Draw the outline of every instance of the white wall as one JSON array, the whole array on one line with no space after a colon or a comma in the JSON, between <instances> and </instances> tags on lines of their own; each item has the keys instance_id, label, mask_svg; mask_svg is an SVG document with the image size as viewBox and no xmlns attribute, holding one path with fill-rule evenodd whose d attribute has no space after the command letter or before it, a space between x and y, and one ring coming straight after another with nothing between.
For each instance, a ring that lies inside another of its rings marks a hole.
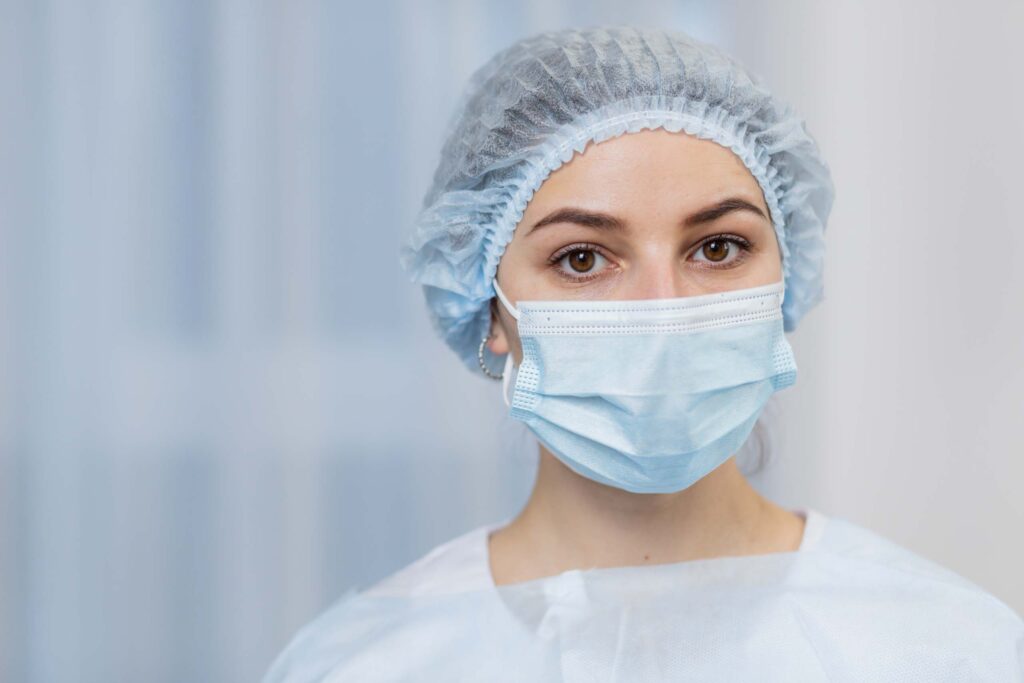
<instances>
[{"instance_id":1,"label":"white wall","mask_svg":"<svg viewBox=\"0 0 1024 683\"><path fill-rule=\"evenodd\" d=\"M793 2L730 8L740 33L729 40L735 50L787 93L806 115L833 171L838 196L829 229L825 303L808 316L794 338L801 373L797 389L785 398L786 449L766 477L768 489L792 504L808 504L861 523L965 575L1024 613L1024 206L1020 199L1024 182L1024 2L945 3L879 2Z\"/></svg>"}]
</instances>

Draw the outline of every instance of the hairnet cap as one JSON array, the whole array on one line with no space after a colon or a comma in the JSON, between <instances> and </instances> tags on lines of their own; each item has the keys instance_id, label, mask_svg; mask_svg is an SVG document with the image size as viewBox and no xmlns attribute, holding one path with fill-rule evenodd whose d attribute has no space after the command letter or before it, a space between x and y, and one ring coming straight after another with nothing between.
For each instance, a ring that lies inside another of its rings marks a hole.
<instances>
[{"instance_id":1,"label":"hairnet cap","mask_svg":"<svg viewBox=\"0 0 1024 683\"><path fill-rule=\"evenodd\" d=\"M804 313L822 298L824 229L834 196L830 173L801 118L766 90L759 79L718 49L678 32L617 27L548 32L522 40L498 53L472 75L449 126L441 158L415 226L401 252L401 262L414 281L422 284L435 328L469 367L477 368L477 348L490 327L489 301L494 295L492 281L502 255L533 194L553 171L591 144L647 128L680 131L727 146L743 161L762 189L780 245L786 289L783 310L785 330L793 330Z\"/></svg>"}]
</instances>

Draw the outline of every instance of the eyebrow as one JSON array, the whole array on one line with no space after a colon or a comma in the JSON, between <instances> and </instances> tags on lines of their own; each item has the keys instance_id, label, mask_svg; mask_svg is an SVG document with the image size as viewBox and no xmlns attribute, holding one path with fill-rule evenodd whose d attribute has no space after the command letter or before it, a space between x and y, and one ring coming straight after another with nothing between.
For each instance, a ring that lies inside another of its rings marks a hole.
<instances>
[{"instance_id":1,"label":"eyebrow","mask_svg":"<svg viewBox=\"0 0 1024 683\"><path fill-rule=\"evenodd\" d=\"M617 218L608 214L587 211L583 209L569 207L556 210L534 224L531 229L531 233L544 226L557 223L571 223L603 230L622 230L626 227L623 222Z\"/></svg>"},{"instance_id":2,"label":"eyebrow","mask_svg":"<svg viewBox=\"0 0 1024 683\"><path fill-rule=\"evenodd\" d=\"M557 223L571 223L601 230L620 231L625 229L625 222L609 214L589 211L573 207L567 207L556 210L538 221L531 227L529 235L541 227ZM739 197L730 197L697 212L686 218L682 225L687 228L712 221L732 212L741 211L751 212L766 219L765 213L757 206Z\"/></svg>"},{"instance_id":3,"label":"eyebrow","mask_svg":"<svg viewBox=\"0 0 1024 683\"><path fill-rule=\"evenodd\" d=\"M723 200L688 217L684 223L685 227L690 227L715 220L727 214L737 211L743 211L752 212L766 219L768 218L760 208L753 204L739 197L732 197Z\"/></svg>"}]
</instances>

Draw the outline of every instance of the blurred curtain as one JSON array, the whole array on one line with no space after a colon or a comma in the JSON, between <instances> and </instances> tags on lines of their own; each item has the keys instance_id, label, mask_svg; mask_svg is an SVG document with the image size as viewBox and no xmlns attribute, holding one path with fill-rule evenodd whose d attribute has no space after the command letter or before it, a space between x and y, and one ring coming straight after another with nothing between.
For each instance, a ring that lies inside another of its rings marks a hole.
<instances>
[{"instance_id":1,"label":"blurred curtain","mask_svg":"<svg viewBox=\"0 0 1024 683\"><path fill-rule=\"evenodd\" d=\"M257 679L291 634L352 585L365 586L464 530L513 513L524 500L533 476L520 435L502 424L503 406L493 384L464 370L431 331L419 295L398 266L398 247L426 190L453 101L470 72L494 51L530 31L565 22L571 3L257 2L191 0L120 2L50 1L0 4L0 373L0 679L7 681L240 681ZM649 11L667 15L673 8L654 2Z\"/></svg>"}]
</instances>

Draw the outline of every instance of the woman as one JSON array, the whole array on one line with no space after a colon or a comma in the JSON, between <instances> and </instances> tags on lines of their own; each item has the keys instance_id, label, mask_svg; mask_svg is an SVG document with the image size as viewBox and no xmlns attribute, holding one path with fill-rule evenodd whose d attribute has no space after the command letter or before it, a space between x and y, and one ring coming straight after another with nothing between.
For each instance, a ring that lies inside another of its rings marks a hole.
<instances>
[{"instance_id":1,"label":"woman","mask_svg":"<svg viewBox=\"0 0 1024 683\"><path fill-rule=\"evenodd\" d=\"M517 517L463 534L360 594L353 593L300 633L271 669L268 680L1024 680L1024 625L1010 609L968 582L867 532L813 511L788 511L763 498L746 482L733 457L747 439L770 395L794 383L797 369L785 335L821 297L823 233L833 196L829 173L803 123L730 57L680 34L619 28L548 33L522 41L498 54L473 76L448 136L434 183L402 260L423 288L438 331L470 368L501 381L511 414L536 434L541 461L531 498Z\"/></svg>"}]
</instances>

